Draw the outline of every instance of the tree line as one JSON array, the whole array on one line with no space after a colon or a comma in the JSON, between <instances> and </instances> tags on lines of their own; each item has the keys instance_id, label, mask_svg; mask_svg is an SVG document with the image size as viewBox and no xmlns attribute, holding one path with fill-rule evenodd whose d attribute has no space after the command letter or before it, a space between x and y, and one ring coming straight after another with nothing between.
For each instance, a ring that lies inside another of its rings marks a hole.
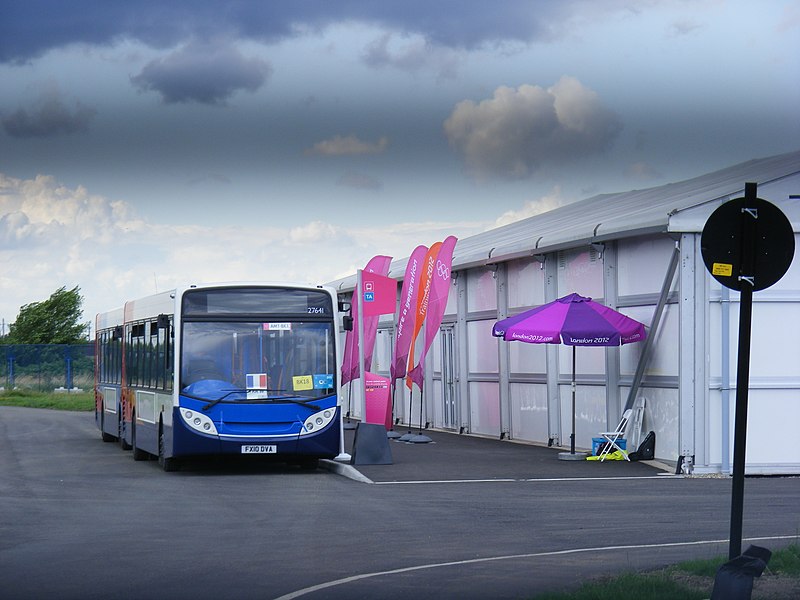
<instances>
[{"instance_id":1,"label":"tree line","mask_svg":"<svg viewBox=\"0 0 800 600\"><path fill-rule=\"evenodd\" d=\"M15 344L86 344L90 323L81 323L83 299L78 285L68 291L63 285L50 295L49 299L23 305L14 323L10 325L8 334L0 339L0 344L10 345Z\"/></svg>"}]
</instances>

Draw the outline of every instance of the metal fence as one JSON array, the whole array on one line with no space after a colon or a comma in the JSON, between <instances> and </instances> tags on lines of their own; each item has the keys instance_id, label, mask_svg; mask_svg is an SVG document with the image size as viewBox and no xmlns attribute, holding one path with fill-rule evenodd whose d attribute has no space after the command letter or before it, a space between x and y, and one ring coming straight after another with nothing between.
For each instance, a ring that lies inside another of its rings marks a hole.
<instances>
[{"instance_id":1,"label":"metal fence","mask_svg":"<svg viewBox=\"0 0 800 600\"><path fill-rule=\"evenodd\" d=\"M75 345L44 344L28 345L0 345L0 355L3 359L0 365L0 384L8 390L21 388L42 391L64 390L71 391L92 389L94 380L94 343Z\"/></svg>"}]
</instances>

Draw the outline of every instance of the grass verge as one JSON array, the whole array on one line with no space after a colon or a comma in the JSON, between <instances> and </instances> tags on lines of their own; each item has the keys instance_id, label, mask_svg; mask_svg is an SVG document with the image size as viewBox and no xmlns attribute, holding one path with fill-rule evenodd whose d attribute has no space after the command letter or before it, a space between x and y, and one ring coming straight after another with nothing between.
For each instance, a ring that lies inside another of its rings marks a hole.
<instances>
[{"instance_id":1,"label":"grass verge","mask_svg":"<svg viewBox=\"0 0 800 600\"><path fill-rule=\"evenodd\" d=\"M93 392L67 393L49 393L30 390L9 390L0 392L0 405L75 411L93 411L95 405Z\"/></svg>"},{"instance_id":2,"label":"grass verge","mask_svg":"<svg viewBox=\"0 0 800 600\"><path fill-rule=\"evenodd\" d=\"M618 576L587 582L574 591L559 593L548 593L535 596L535 600L639 600L645 598L649 600L697 600L709 598L713 589L715 576L719 567L727 561L727 556L712 559L687 561L660 570L644 573L626 573ZM800 545L796 543L774 551L763 575L754 580L752 599L789 598L800 598Z\"/></svg>"}]
</instances>

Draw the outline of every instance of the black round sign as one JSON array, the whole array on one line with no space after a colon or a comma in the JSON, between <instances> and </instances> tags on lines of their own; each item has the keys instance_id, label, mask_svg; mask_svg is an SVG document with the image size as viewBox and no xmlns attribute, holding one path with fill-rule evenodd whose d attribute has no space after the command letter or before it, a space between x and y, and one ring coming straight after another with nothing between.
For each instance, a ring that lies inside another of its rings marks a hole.
<instances>
[{"instance_id":1,"label":"black round sign","mask_svg":"<svg viewBox=\"0 0 800 600\"><path fill-rule=\"evenodd\" d=\"M772 286L786 273L793 259L795 243L791 224L783 212L775 205L765 200L756 198L737 198L724 203L711 214L704 227L701 239L701 249L704 262L711 275L724 286L740 291L744 285L752 286L753 292Z\"/></svg>"}]
</instances>

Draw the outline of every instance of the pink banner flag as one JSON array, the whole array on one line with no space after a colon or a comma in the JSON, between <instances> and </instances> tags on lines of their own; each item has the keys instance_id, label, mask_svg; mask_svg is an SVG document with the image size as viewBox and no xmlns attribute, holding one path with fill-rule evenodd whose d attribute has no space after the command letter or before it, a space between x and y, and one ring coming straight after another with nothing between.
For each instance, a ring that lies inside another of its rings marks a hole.
<instances>
[{"instance_id":1,"label":"pink banner flag","mask_svg":"<svg viewBox=\"0 0 800 600\"><path fill-rule=\"evenodd\" d=\"M420 280L420 288L418 294L413 336L410 344L408 361L408 365L413 367L414 363L414 353L416 341L425 321L429 298L431 281L435 268L436 261L442 242L436 242L428 249L423 262ZM406 385L410 390L412 386L412 381L410 377L406 377Z\"/></svg>"},{"instance_id":2,"label":"pink banner flag","mask_svg":"<svg viewBox=\"0 0 800 600\"><path fill-rule=\"evenodd\" d=\"M342 386L359 377L359 359L358 355L360 334L358 330L358 295L362 292L357 288L352 296L351 313L353 320L353 329L347 332L345 343L343 362L341 370L342 378ZM371 366L372 356L377 330L378 316L365 316L363 320L365 333L364 338L365 342L364 349L366 359L365 370L369 370ZM375 273L386 276L388 273L392 258L388 256L378 255L370 260L364 270L365 273Z\"/></svg>"},{"instance_id":3,"label":"pink banner flag","mask_svg":"<svg viewBox=\"0 0 800 600\"><path fill-rule=\"evenodd\" d=\"M455 236L449 236L443 242L437 257L435 266L432 276L425 327L425 344L418 363L410 373L411 380L416 383L422 390L424 377L424 364L425 358L439 330L446 307L449 294L453 253L457 240Z\"/></svg>"},{"instance_id":4,"label":"pink banner flag","mask_svg":"<svg viewBox=\"0 0 800 600\"><path fill-rule=\"evenodd\" d=\"M396 306L397 292L397 284L396 280L376 273L369 273L365 271L362 274L363 294L362 305L365 317L370 316L378 316L384 314L394 314Z\"/></svg>"},{"instance_id":5,"label":"pink banner flag","mask_svg":"<svg viewBox=\"0 0 800 600\"><path fill-rule=\"evenodd\" d=\"M392 381L406 376L408 356L414 328L416 312L416 302L418 294L420 274L424 257L428 250L427 246L419 245L412 253L407 264L400 297L400 305L397 320L395 343L392 363L390 369Z\"/></svg>"},{"instance_id":6,"label":"pink banner flag","mask_svg":"<svg viewBox=\"0 0 800 600\"><path fill-rule=\"evenodd\" d=\"M392 412L390 390L390 379L367 371L365 378L365 422L368 423L383 425L388 432L392 427Z\"/></svg>"}]
</instances>

